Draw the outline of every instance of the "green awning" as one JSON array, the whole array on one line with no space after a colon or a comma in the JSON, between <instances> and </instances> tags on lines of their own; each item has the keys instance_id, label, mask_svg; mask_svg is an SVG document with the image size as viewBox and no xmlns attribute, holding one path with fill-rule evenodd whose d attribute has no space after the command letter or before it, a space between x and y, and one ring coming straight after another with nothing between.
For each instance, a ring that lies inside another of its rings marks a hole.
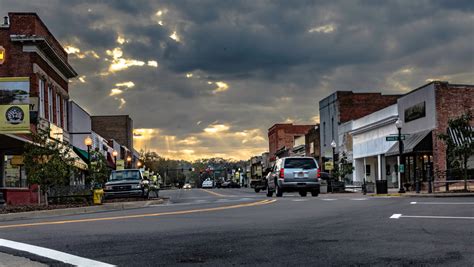
<instances>
[{"instance_id":1,"label":"green awning","mask_svg":"<svg viewBox=\"0 0 474 267\"><path fill-rule=\"evenodd\" d=\"M83 160L83 161L88 162L88 157L89 159L87 151L81 149L74 146L73 147L74 152Z\"/></svg>"}]
</instances>

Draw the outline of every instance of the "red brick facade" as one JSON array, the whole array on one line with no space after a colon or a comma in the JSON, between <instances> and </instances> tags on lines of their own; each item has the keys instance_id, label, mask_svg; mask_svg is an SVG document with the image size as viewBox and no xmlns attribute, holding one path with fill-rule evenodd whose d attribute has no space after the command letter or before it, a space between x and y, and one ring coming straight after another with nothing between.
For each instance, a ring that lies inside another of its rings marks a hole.
<instances>
[{"instance_id":1,"label":"red brick facade","mask_svg":"<svg viewBox=\"0 0 474 267\"><path fill-rule=\"evenodd\" d=\"M474 114L474 85L460 85L450 84L446 82L434 82L435 89L436 109L436 128L432 131L433 149L433 166L434 170L443 172L447 169L446 150L446 146L444 142L438 138L439 134L443 133L445 134L448 127L448 123L449 119L453 119L469 111ZM441 176L435 179L445 179ZM474 120L470 124L474 126Z\"/></svg>"},{"instance_id":2,"label":"red brick facade","mask_svg":"<svg viewBox=\"0 0 474 267\"><path fill-rule=\"evenodd\" d=\"M339 123L343 123L349 121L361 118L374 112L389 106L397 103L397 99L401 96L399 95L383 95L380 93L355 93L351 91L337 91L337 97L339 112Z\"/></svg>"},{"instance_id":3,"label":"red brick facade","mask_svg":"<svg viewBox=\"0 0 474 267\"><path fill-rule=\"evenodd\" d=\"M305 152L306 156L313 157L318 160L319 165L320 163L320 129L318 124L317 127L313 127L309 130L305 136ZM313 145L312 150L311 152L311 145Z\"/></svg>"},{"instance_id":4,"label":"red brick facade","mask_svg":"<svg viewBox=\"0 0 474 267\"><path fill-rule=\"evenodd\" d=\"M284 147L288 148L292 148L294 144L294 138L300 136L304 136L312 128L316 125L295 125L291 124L276 124L271 127L268 131L269 147L269 156L271 160L275 157L275 153L280 149Z\"/></svg>"}]
</instances>

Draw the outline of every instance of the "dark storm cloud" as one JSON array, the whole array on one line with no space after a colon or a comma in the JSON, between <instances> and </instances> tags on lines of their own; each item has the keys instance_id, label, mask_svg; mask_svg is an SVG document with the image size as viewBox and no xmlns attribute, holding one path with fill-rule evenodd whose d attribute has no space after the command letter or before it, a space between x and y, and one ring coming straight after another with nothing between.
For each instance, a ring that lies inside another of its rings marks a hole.
<instances>
[{"instance_id":1,"label":"dark storm cloud","mask_svg":"<svg viewBox=\"0 0 474 267\"><path fill-rule=\"evenodd\" d=\"M2 0L0 6L1 11L36 11L62 44L79 48L82 53L93 51L101 58L70 56L70 61L86 82L75 81L71 86L71 96L93 114L129 113L133 118L137 128L159 128L161 135L176 136L177 140L192 136L202 139L199 147L193 147L197 154L201 149L205 154L244 149L245 144L265 150L265 143L248 141L245 130L256 129L265 136L267 128L274 123L289 120L308 123L318 114L318 101L336 90L379 91L386 93L403 93L424 84L429 79L443 79L455 83L473 83L474 69L474 28L474 1L423 0L419 1L234 1L189 0L175 1L62 1L58 0L32 1ZM227 142L213 142L212 136L201 136L205 127L216 124L224 125L240 135L226 134ZM131 66L111 73L109 69L114 59L107 52L118 48L123 52L121 59L143 62L144 66ZM132 88L121 88L122 94L109 96L116 84L130 81L136 85ZM217 82L223 82L227 87L219 92ZM179 43L169 37L174 31L179 38ZM148 61L158 61L159 67L148 66ZM163 140L156 144L160 152L163 148ZM116 41L119 36L125 41L121 44Z\"/></svg>"}]
</instances>

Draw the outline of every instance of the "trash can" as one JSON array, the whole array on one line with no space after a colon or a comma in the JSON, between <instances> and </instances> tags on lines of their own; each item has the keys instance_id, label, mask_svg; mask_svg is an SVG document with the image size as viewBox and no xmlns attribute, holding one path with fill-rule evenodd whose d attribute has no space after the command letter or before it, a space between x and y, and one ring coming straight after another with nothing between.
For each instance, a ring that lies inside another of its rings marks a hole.
<instances>
[{"instance_id":1,"label":"trash can","mask_svg":"<svg viewBox=\"0 0 474 267\"><path fill-rule=\"evenodd\" d=\"M322 194L326 194L328 191L328 186L327 181L323 180L322 179L320 186L320 193Z\"/></svg>"},{"instance_id":2,"label":"trash can","mask_svg":"<svg viewBox=\"0 0 474 267\"><path fill-rule=\"evenodd\" d=\"M98 205L102 204L102 198L104 193L103 189L94 189L93 192L93 203L94 205Z\"/></svg>"},{"instance_id":3,"label":"trash can","mask_svg":"<svg viewBox=\"0 0 474 267\"><path fill-rule=\"evenodd\" d=\"M388 187L387 180L376 180L376 193L379 194L387 194L388 192Z\"/></svg>"}]
</instances>

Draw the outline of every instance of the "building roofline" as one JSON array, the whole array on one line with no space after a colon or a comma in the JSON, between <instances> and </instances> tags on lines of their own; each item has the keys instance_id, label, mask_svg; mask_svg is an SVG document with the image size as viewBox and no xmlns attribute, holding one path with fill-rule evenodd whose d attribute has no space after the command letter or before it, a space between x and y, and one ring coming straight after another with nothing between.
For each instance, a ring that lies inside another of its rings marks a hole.
<instances>
[{"instance_id":1,"label":"building roofline","mask_svg":"<svg viewBox=\"0 0 474 267\"><path fill-rule=\"evenodd\" d=\"M59 44L59 47L66 55L67 58L67 53L60 42L59 42L49 29L45 23L42 20L39 15L35 12L8 12L8 16L10 17L12 15L30 15L35 16L48 33L52 38L54 40Z\"/></svg>"}]
</instances>

